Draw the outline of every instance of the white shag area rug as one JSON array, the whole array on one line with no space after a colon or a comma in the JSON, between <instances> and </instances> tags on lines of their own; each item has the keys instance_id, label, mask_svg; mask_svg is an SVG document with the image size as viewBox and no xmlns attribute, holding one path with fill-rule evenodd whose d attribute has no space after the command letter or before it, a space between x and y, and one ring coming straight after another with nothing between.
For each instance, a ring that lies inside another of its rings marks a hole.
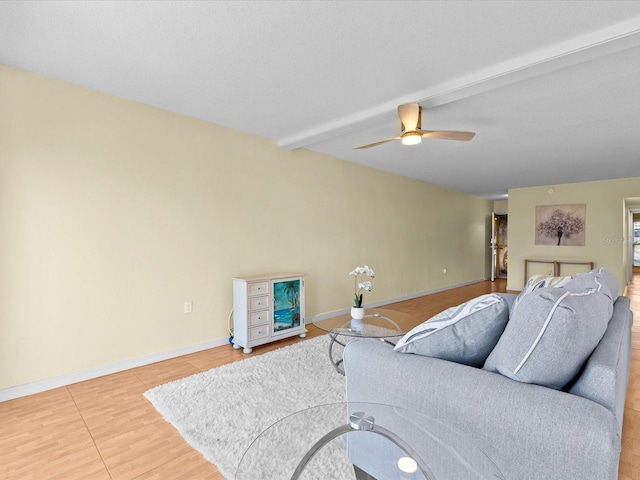
<instances>
[{"instance_id":1,"label":"white shag area rug","mask_svg":"<svg viewBox=\"0 0 640 480\"><path fill-rule=\"evenodd\" d=\"M329 335L324 335L260 355L250 356L245 359L153 388L145 393L146 397L168 422L172 424L192 447L202 453L207 460L214 464L227 480L234 479L240 460L255 438L274 423L296 412L318 405L345 401L345 378L334 370L328 357ZM319 472L317 478L345 478L345 465L333 465L326 468L339 470ZM293 437L305 434L317 439L318 432L303 429L292 433ZM264 461L278 463L278 455L265 455ZM323 429L322 421L318 418L318 428Z\"/></svg>"}]
</instances>

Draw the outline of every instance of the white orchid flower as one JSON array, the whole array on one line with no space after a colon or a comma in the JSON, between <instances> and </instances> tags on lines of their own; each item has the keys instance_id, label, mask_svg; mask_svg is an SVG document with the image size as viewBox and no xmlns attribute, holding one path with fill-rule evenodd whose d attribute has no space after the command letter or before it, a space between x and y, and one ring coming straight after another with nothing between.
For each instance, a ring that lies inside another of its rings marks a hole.
<instances>
[{"instance_id":1,"label":"white orchid flower","mask_svg":"<svg viewBox=\"0 0 640 480\"><path fill-rule=\"evenodd\" d=\"M359 266L349 273L349 275L356 276L360 274L365 274L368 276L373 278L375 275L374 271L368 266L366 265L362 267Z\"/></svg>"},{"instance_id":2,"label":"white orchid flower","mask_svg":"<svg viewBox=\"0 0 640 480\"><path fill-rule=\"evenodd\" d=\"M371 291L372 285L371 281L362 282L358 282L358 275L364 274L374 279L375 275L373 270L367 265L361 266L363 267L358 266L352 271L348 274L355 277L354 280L355 293L354 302L354 306L358 308L362 306L362 291Z\"/></svg>"}]
</instances>

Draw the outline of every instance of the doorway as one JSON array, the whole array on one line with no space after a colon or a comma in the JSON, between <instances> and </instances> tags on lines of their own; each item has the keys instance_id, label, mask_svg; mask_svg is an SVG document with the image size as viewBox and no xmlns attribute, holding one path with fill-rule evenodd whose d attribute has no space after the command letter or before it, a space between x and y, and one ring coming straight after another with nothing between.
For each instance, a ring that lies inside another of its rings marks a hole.
<instances>
[{"instance_id":1,"label":"doorway","mask_svg":"<svg viewBox=\"0 0 640 480\"><path fill-rule=\"evenodd\" d=\"M508 215L492 213L492 228L491 245L492 255L491 282L498 278L506 279L508 270Z\"/></svg>"},{"instance_id":2,"label":"doorway","mask_svg":"<svg viewBox=\"0 0 640 480\"><path fill-rule=\"evenodd\" d=\"M632 214L632 257L633 273L640 273L640 213L634 211Z\"/></svg>"}]
</instances>

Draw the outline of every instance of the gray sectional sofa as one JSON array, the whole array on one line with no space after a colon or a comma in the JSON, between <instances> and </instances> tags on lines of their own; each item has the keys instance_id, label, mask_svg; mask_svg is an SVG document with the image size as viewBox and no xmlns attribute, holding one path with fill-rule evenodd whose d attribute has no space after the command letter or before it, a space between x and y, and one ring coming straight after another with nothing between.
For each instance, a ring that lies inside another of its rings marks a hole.
<instances>
[{"instance_id":1,"label":"gray sectional sofa","mask_svg":"<svg viewBox=\"0 0 640 480\"><path fill-rule=\"evenodd\" d=\"M532 290L513 307L515 295L501 295L509 311L507 321L483 364L472 366L464 363L466 358L472 358L478 345L460 338L481 336L482 325L465 330L452 320L435 335L423 337L432 343L403 354L386 343L367 340L350 342L344 352L348 401L392 405L433 418L469 439L485 453L508 480L617 480L625 397L629 373L632 315L627 297L618 296L619 285L606 270L598 269L579 276L558 288L542 283L542 288ZM364 435L349 441L350 458L357 467L378 480L397 478L394 462L372 436ZM431 463L438 480L466 480L459 475L450 476L451 468L430 456L430 452L420 451L421 443L415 432L395 431ZM443 343L448 344L455 361L443 354ZM482 475L468 474L469 479L486 478ZM432 353L434 343L439 345L437 355ZM393 419L386 427L394 431Z\"/></svg>"}]
</instances>

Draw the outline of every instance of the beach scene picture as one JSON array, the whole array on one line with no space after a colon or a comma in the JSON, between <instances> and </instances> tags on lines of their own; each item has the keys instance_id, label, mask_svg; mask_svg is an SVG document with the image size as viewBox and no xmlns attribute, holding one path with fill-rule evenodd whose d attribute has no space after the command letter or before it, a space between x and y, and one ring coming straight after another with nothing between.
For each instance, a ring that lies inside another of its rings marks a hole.
<instances>
[{"instance_id":1,"label":"beach scene picture","mask_svg":"<svg viewBox=\"0 0 640 480\"><path fill-rule=\"evenodd\" d=\"M300 300L301 280L285 280L287 281L274 282L273 286L274 296L274 323L273 328L275 332L281 331L300 326Z\"/></svg>"}]
</instances>

